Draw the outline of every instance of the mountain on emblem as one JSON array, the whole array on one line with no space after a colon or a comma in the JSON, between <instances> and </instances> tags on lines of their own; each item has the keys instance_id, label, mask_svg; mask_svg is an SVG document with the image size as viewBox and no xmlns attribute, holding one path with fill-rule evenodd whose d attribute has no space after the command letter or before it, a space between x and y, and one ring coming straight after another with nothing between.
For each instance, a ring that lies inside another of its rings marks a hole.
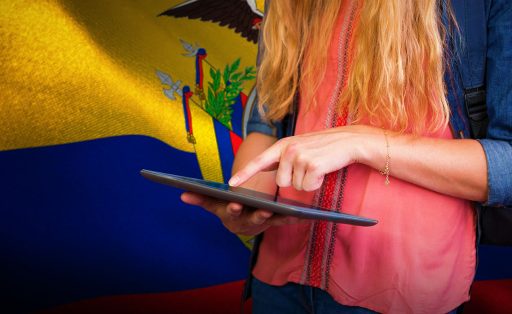
<instances>
[{"instance_id":1,"label":"mountain on emblem","mask_svg":"<svg viewBox=\"0 0 512 314\"><path fill-rule=\"evenodd\" d=\"M221 26L226 26L234 30L248 40L257 43L260 26L262 19L262 14L257 8L255 0L189 0L161 13L159 16L165 15L175 17L186 17L190 19L200 19L204 21L218 22Z\"/></svg>"}]
</instances>

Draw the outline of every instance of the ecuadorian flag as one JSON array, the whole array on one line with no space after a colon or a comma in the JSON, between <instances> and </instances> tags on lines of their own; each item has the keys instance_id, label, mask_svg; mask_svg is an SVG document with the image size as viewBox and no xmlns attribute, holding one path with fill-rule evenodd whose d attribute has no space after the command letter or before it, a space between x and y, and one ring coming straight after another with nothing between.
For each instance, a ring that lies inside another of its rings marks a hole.
<instances>
[{"instance_id":1,"label":"ecuadorian flag","mask_svg":"<svg viewBox=\"0 0 512 314\"><path fill-rule=\"evenodd\" d=\"M263 0L122 0L100 1L45 0L35 1L11 0L0 3L0 312L89 313L238 313L242 282L248 272L249 248L248 239L235 236L226 230L216 217L199 208L187 206L179 201L179 191L147 181L138 174L142 168L226 182L229 177L232 162L243 136L246 113L254 101L256 43L263 12ZM492 299L490 303L502 308L505 301L510 307L511 282L497 279L512 278L512 253L509 249L483 248L478 279L497 280L476 282L475 292L495 291L480 299L487 300L501 296L503 300Z\"/></svg>"}]
</instances>

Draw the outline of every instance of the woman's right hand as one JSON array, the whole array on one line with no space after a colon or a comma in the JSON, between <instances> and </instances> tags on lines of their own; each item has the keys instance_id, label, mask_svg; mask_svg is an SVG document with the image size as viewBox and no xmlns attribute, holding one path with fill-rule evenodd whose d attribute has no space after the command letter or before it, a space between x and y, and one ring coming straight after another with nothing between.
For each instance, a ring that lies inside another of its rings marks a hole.
<instances>
[{"instance_id":1,"label":"woman's right hand","mask_svg":"<svg viewBox=\"0 0 512 314\"><path fill-rule=\"evenodd\" d=\"M227 229L234 233L249 236L253 236L258 234L273 226L298 223L300 219L288 216L275 215L269 211L261 209L252 210L246 209L241 204L232 202L231 203L194 193L186 192L181 195L181 200L188 204L202 207L208 211L218 216Z\"/></svg>"},{"instance_id":2,"label":"woman's right hand","mask_svg":"<svg viewBox=\"0 0 512 314\"><path fill-rule=\"evenodd\" d=\"M270 211L259 209L250 209L244 208L240 203L227 202L194 193L186 192L181 195L182 201L188 204L202 207L208 211L218 216L227 229L234 233L243 235L252 236L256 235L266 230L271 226L296 223L299 219L287 216L275 215ZM278 140L274 137L256 132L251 132L240 146L234 160L233 167L233 171L240 169L254 158L273 145ZM277 187L275 183L275 172L263 172L256 175L242 186L242 187L274 195Z\"/></svg>"}]
</instances>

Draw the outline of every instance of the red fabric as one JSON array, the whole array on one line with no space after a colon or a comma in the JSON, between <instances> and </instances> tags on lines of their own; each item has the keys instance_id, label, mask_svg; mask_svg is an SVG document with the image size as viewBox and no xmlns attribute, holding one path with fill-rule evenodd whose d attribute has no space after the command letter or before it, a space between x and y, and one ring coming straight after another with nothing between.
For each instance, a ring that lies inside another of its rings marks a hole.
<instances>
[{"instance_id":1,"label":"red fabric","mask_svg":"<svg viewBox=\"0 0 512 314\"><path fill-rule=\"evenodd\" d=\"M242 93L240 93L240 97L242 105L242 107L244 110L247 103L248 97L246 94Z\"/></svg>"},{"instance_id":2,"label":"red fabric","mask_svg":"<svg viewBox=\"0 0 512 314\"><path fill-rule=\"evenodd\" d=\"M227 284L192 290L167 293L116 296L104 297L81 301L57 307L39 313L46 314L77 313L154 313L239 313L240 297L243 286L243 280ZM506 280L495 280L477 281L473 284L471 301L464 308L464 314L478 314L482 313L491 314L512 313L512 279ZM244 313L251 314L251 301L245 303Z\"/></svg>"},{"instance_id":3,"label":"red fabric","mask_svg":"<svg viewBox=\"0 0 512 314\"><path fill-rule=\"evenodd\" d=\"M230 131L230 136L233 153L233 155L237 156L236 155L238 150L243 140L242 139L242 138L232 131Z\"/></svg>"},{"instance_id":4,"label":"red fabric","mask_svg":"<svg viewBox=\"0 0 512 314\"><path fill-rule=\"evenodd\" d=\"M506 280L493 280L477 281L473 284L470 302L464 306L464 314L479 314L481 313L492 314L512 313L512 279Z\"/></svg>"},{"instance_id":5,"label":"red fabric","mask_svg":"<svg viewBox=\"0 0 512 314\"><path fill-rule=\"evenodd\" d=\"M192 92L188 92L183 96L185 96L186 110L186 115L188 122L188 124L187 124L189 128L188 132L192 135L193 135L193 129L192 118L189 104L189 100L192 96L193 94Z\"/></svg>"},{"instance_id":6,"label":"red fabric","mask_svg":"<svg viewBox=\"0 0 512 314\"><path fill-rule=\"evenodd\" d=\"M175 314L186 313L239 314L240 312L242 289L243 291L243 281L235 282L204 288L190 290L164 293L112 296L98 298L76 302L40 312L43 314L61 314L74 313L78 314L103 313L149 313L153 314L164 313L171 313ZM244 309L244 313L250 313L251 306L251 302L246 302Z\"/></svg>"},{"instance_id":7,"label":"red fabric","mask_svg":"<svg viewBox=\"0 0 512 314\"><path fill-rule=\"evenodd\" d=\"M325 221L318 221L315 225L315 237L313 245L311 267L309 284L316 287L321 287L323 269L322 264L326 249L325 244L326 240L327 222ZM324 194L319 205L323 208L329 208L334 196L334 191L336 183L337 172L329 173L325 178L325 184Z\"/></svg>"},{"instance_id":8,"label":"red fabric","mask_svg":"<svg viewBox=\"0 0 512 314\"><path fill-rule=\"evenodd\" d=\"M198 86L202 91L203 87L204 74L203 65L203 60L206 59L207 55L206 54L204 55L199 55L198 58L198 66L199 76L199 80L197 83Z\"/></svg>"}]
</instances>

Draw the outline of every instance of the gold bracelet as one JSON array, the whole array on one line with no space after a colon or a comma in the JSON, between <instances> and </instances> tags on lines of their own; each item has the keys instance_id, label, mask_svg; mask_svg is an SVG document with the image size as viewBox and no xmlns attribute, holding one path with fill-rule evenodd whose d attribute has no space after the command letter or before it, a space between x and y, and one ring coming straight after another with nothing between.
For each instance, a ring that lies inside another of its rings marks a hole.
<instances>
[{"instance_id":1,"label":"gold bracelet","mask_svg":"<svg viewBox=\"0 0 512 314\"><path fill-rule=\"evenodd\" d=\"M390 181L389 179L390 169L390 153L389 148L390 148L388 139L388 135L386 130L384 130L384 135L386 143L386 151L385 164L383 170L380 171L381 174L385 176L385 185L389 185Z\"/></svg>"}]
</instances>

